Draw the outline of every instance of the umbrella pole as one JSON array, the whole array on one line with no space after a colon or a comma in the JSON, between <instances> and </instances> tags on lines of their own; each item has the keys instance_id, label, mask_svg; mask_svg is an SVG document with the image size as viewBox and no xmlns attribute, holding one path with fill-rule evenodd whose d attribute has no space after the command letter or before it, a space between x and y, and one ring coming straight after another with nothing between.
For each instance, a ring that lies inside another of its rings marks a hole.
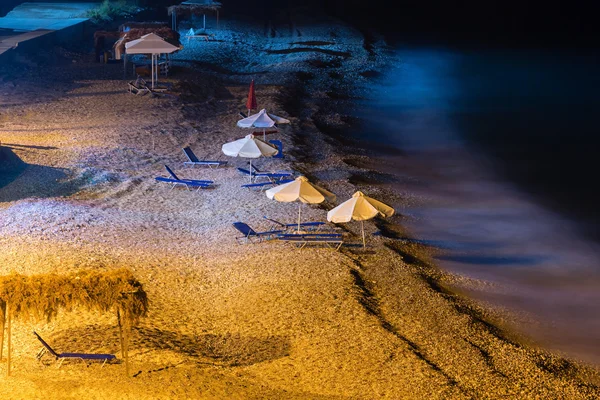
<instances>
[{"instance_id":1,"label":"umbrella pole","mask_svg":"<svg viewBox=\"0 0 600 400\"><path fill-rule=\"evenodd\" d=\"M263 128L263 139L266 143L266 128Z\"/></svg>"},{"instance_id":2,"label":"umbrella pole","mask_svg":"<svg viewBox=\"0 0 600 400\"><path fill-rule=\"evenodd\" d=\"M361 220L361 228L362 234L363 248L366 248L365 238L364 227L364 221Z\"/></svg>"},{"instance_id":3,"label":"umbrella pole","mask_svg":"<svg viewBox=\"0 0 600 400\"><path fill-rule=\"evenodd\" d=\"M152 79L151 86L153 90L155 88L155 84L154 82L155 78L154 67L154 54L152 54L151 59L151 71Z\"/></svg>"},{"instance_id":4,"label":"umbrella pole","mask_svg":"<svg viewBox=\"0 0 600 400\"><path fill-rule=\"evenodd\" d=\"M299 204L298 213L298 227L297 231L300 232L301 211L301 207L302 203Z\"/></svg>"},{"instance_id":5,"label":"umbrella pole","mask_svg":"<svg viewBox=\"0 0 600 400\"><path fill-rule=\"evenodd\" d=\"M249 162L250 168L249 167L250 172L250 182L252 182L252 163L251 158Z\"/></svg>"}]
</instances>

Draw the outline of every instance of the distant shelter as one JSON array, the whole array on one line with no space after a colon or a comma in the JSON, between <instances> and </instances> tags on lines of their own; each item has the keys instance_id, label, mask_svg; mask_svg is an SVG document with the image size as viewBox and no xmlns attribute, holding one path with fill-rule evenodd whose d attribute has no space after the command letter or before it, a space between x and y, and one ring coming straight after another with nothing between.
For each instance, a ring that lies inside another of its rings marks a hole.
<instances>
[{"instance_id":1,"label":"distant shelter","mask_svg":"<svg viewBox=\"0 0 600 400\"><path fill-rule=\"evenodd\" d=\"M181 4L168 7L168 13L172 19L172 29L176 31L177 29L177 19L179 15L184 15L188 16L193 15L203 15L203 29L206 29L206 13L216 13L216 24L218 29L219 21L219 10L222 3L211 0L189 0L181 3Z\"/></svg>"}]
</instances>

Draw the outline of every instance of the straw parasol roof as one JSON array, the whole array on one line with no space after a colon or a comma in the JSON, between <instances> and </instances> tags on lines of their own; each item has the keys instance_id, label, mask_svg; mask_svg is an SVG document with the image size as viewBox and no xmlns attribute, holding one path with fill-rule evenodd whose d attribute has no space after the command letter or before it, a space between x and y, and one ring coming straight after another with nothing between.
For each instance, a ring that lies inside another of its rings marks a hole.
<instances>
[{"instance_id":1,"label":"straw parasol roof","mask_svg":"<svg viewBox=\"0 0 600 400\"><path fill-rule=\"evenodd\" d=\"M129 270L123 268L105 272L93 271L81 271L68 275L46 274L28 276L14 273L6 276L0 276L0 360L4 343L4 329L7 325L7 376L10 376L11 362L11 323L12 319L51 321L61 310L69 311L79 307L101 312L116 312L120 333L121 351L125 360L127 376L129 373L128 349L131 327L148 312L148 297L141 284Z\"/></svg>"},{"instance_id":2,"label":"straw parasol roof","mask_svg":"<svg viewBox=\"0 0 600 400\"><path fill-rule=\"evenodd\" d=\"M104 272L90 271L82 271L69 275L62 275L52 274L27 276L14 273L6 276L0 276L0 309L10 303L13 316L23 318L27 320L43 320L50 321L62 310L71 310L77 307L82 307L103 312L113 311L118 312L131 323L135 323L141 317L146 315L148 307L148 301L147 296L140 283L129 270L122 269Z\"/></svg>"}]
</instances>

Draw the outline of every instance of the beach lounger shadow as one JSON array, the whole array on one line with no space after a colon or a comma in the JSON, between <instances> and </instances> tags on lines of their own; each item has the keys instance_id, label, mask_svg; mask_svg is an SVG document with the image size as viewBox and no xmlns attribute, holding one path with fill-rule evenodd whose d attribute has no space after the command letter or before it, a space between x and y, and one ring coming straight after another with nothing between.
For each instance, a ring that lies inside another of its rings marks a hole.
<instances>
[{"instance_id":1,"label":"beach lounger shadow","mask_svg":"<svg viewBox=\"0 0 600 400\"><path fill-rule=\"evenodd\" d=\"M207 166L211 168L217 168L220 166L224 166L228 164L228 161L212 160L202 160L198 159L189 146L182 148L185 154L189 161L183 163L189 165L194 165Z\"/></svg>"},{"instance_id":2,"label":"beach lounger shadow","mask_svg":"<svg viewBox=\"0 0 600 400\"><path fill-rule=\"evenodd\" d=\"M192 188L202 189L214 187L214 182L209 180L180 179L167 165L164 165L171 178L160 177L156 177L155 180L162 182L169 183L172 185L171 190L178 185L184 185L189 191Z\"/></svg>"},{"instance_id":3,"label":"beach lounger shadow","mask_svg":"<svg viewBox=\"0 0 600 400\"><path fill-rule=\"evenodd\" d=\"M232 226L244 235L240 237L236 237L236 241L241 244L242 243L250 243L261 242L267 240L274 239L275 235L285 232L282 230L274 230L259 232L257 232L244 222L233 222Z\"/></svg>"},{"instance_id":4,"label":"beach lounger shadow","mask_svg":"<svg viewBox=\"0 0 600 400\"><path fill-rule=\"evenodd\" d=\"M55 359L58 363L57 367L60 367L65 359L79 359L85 361L89 360L92 361L103 361L102 366L104 366L108 360L116 360L116 356L112 354L90 353L58 353L47 343L42 339L40 335L33 331L38 340L42 343L43 347L36 356L36 358L39 362L46 352L50 353Z\"/></svg>"}]
</instances>

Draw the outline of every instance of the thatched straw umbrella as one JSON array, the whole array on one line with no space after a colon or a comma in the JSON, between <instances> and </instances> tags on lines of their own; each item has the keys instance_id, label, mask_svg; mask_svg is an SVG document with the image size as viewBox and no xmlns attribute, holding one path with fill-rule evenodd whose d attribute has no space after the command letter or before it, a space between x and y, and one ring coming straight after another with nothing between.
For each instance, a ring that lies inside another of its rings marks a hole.
<instances>
[{"instance_id":1,"label":"thatched straw umbrella","mask_svg":"<svg viewBox=\"0 0 600 400\"><path fill-rule=\"evenodd\" d=\"M50 321L62 310L69 311L77 307L104 312L116 312L119 326L122 357L125 359L127 376L129 375L128 346L131 327L142 317L146 315L148 308L148 298L140 283L128 269L118 269L106 272L84 271L68 275L47 274L30 276L15 274L0 277L0 332L4 332L5 324L7 328L7 375L10 375L11 353L11 319L16 318L28 320L43 320ZM4 340L4 335L0 335L0 354L1 356Z\"/></svg>"}]
</instances>

